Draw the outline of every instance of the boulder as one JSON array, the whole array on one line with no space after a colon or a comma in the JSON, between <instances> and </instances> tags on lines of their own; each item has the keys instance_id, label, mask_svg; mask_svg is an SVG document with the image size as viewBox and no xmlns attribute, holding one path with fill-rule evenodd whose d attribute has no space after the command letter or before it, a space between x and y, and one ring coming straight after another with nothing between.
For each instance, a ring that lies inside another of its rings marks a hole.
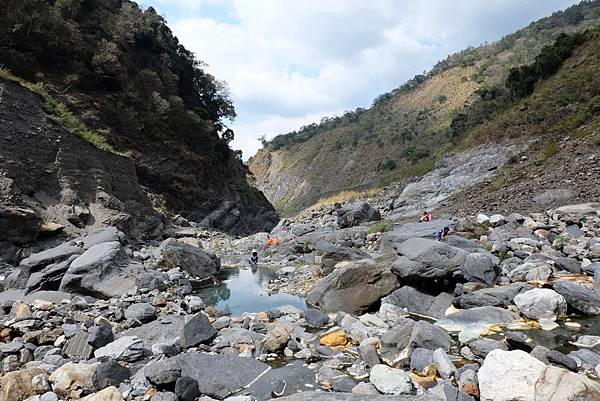
<instances>
[{"instance_id":1,"label":"boulder","mask_svg":"<svg viewBox=\"0 0 600 401\"><path fill-rule=\"evenodd\" d=\"M333 271L336 264L342 261L352 261L370 258L370 254L350 247L342 246L331 246L326 249L320 259L320 263L323 269L323 274L328 275Z\"/></svg>"},{"instance_id":2,"label":"boulder","mask_svg":"<svg viewBox=\"0 0 600 401\"><path fill-rule=\"evenodd\" d=\"M94 353L95 358L100 358L107 357L119 361L134 362L142 358L144 353L143 342L141 339L133 336L123 336L101 348L97 349Z\"/></svg>"},{"instance_id":3,"label":"boulder","mask_svg":"<svg viewBox=\"0 0 600 401\"><path fill-rule=\"evenodd\" d=\"M107 325L102 325L100 326L94 326L89 329L89 336L87 342L94 348L100 348L114 341L114 335L111 326Z\"/></svg>"},{"instance_id":4,"label":"boulder","mask_svg":"<svg viewBox=\"0 0 600 401\"><path fill-rule=\"evenodd\" d=\"M3 401L21 401L27 399L28 397L36 394L36 390L32 384L32 380L35 376L45 374L44 370L37 368L29 369L5 373L0 378L0 386Z\"/></svg>"},{"instance_id":5,"label":"boulder","mask_svg":"<svg viewBox=\"0 0 600 401\"><path fill-rule=\"evenodd\" d=\"M560 368L546 365L527 353L519 350L512 351L494 350L489 353L478 373L481 401L504 401L571 400L592 401L600 398L600 384L593 381L582 375L570 372Z\"/></svg>"},{"instance_id":6,"label":"boulder","mask_svg":"<svg viewBox=\"0 0 600 401\"><path fill-rule=\"evenodd\" d=\"M571 205L563 206L556 209L554 213L558 214L561 219L576 222L578 222L587 216L598 216L600 213L600 202L591 202L593 203L588 203Z\"/></svg>"},{"instance_id":7,"label":"boulder","mask_svg":"<svg viewBox=\"0 0 600 401\"><path fill-rule=\"evenodd\" d=\"M93 378L94 387L100 390L110 386L118 386L124 381L129 379L131 374L130 370L124 366L112 360L107 360L107 361L99 363L94 373Z\"/></svg>"},{"instance_id":8,"label":"boulder","mask_svg":"<svg viewBox=\"0 0 600 401\"><path fill-rule=\"evenodd\" d=\"M123 295L135 286L133 275L127 270L128 258L121 244L116 241L111 241L92 246L80 256L72 262L62 279L59 290L61 291L74 293L106 299Z\"/></svg>"},{"instance_id":9,"label":"boulder","mask_svg":"<svg viewBox=\"0 0 600 401\"><path fill-rule=\"evenodd\" d=\"M94 390L93 377L98 364L77 363L69 362L60 367L51 374L49 378L53 391L68 398L79 398L82 392L90 392Z\"/></svg>"},{"instance_id":10,"label":"boulder","mask_svg":"<svg viewBox=\"0 0 600 401\"><path fill-rule=\"evenodd\" d=\"M125 309L124 315L128 319L133 320L137 320L143 323L146 323L156 319L157 313L155 308L151 304L147 303L134 303Z\"/></svg>"},{"instance_id":11,"label":"boulder","mask_svg":"<svg viewBox=\"0 0 600 401\"><path fill-rule=\"evenodd\" d=\"M454 274L462 268L468 253L461 249L450 246L442 242L429 239L419 238L411 238L398 245L396 248L400 257L394 261L391 267L392 271L402 280L422 281L424 279L439 279L452 278Z\"/></svg>"},{"instance_id":12,"label":"boulder","mask_svg":"<svg viewBox=\"0 0 600 401\"><path fill-rule=\"evenodd\" d=\"M323 328L328 326L330 319L326 314L317 309L307 309L304 313L304 317L307 325L310 327L319 328Z\"/></svg>"},{"instance_id":13,"label":"boulder","mask_svg":"<svg viewBox=\"0 0 600 401\"><path fill-rule=\"evenodd\" d=\"M494 282L496 278L496 267L490 257L482 253L469 253L467 256L461 269L465 280L475 282L480 282L491 286Z\"/></svg>"},{"instance_id":14,"label":"boulder","mask_svg":"<svg viewBox=\"0 0 600 401\"><path fill-rule=\"evenodd\" d=\"M456 303L460 307L465 309L484 306L494 306L504 308L511 304L516 295L522 292L533 288L530 284L518 282L498 287L486 288L464 294L457 298Z\"/></svg>"},{"instance_id":15,"label":"boulder","mask_svg":"<svg viewBox=\"0 0 600 401\"><path fill-rule=\"evenodd\" d=\"M160 267L167 270L178 267L199 278L209 277L218 272L220 268L220 260L216 255L201 248L178 241L173 238L169 238L162 243L160 247L161 253L161 257L157 264Z\"/></svg>"},{"instance_id":16,"label":"boulder","mask_svg":"<svg viewBox=\"0 0 600 401\"><path fill-rule=\"evenodd\" d=\"M441 327L439 327L425 321L419 321L414 324L409 342L412 348L422 348L434 351L439 348L443 349L444 351L448 351L450 347L450 336L448 332Z\"/></svg>"},{"instance_id":17,"label":"boulder","mask_svg":"<svg viewBox=\"0 0 600 401\"><path fill-rule=\"evenodd\" d=\"M410 286L403 286L390 294L380 301L384 304L391 304L406 309L409 313L436 318L440 318L444 316L446 311L452 304L454 300L453 296L447 293L441 293L436 296L430 295Z\"/></svg>"},{"instance_id":18,"label":"boulder","mask_svg":"<svg viewBox=\"0 0 600 401\"><path fill-rule=\"evenodd\" d=\"M483 306L459 311L448 315L442 319L438 320L435 324L451 332L458 332L462 330L466 327L475 324L487 325L508 324L513 322L519 319L519 316L512 312L501 308L488 306Z\"/></svg>"},{"instance_id":19,"label":"boulder","mask_svg":"<svg viewBox=\"0 0 600 401\"><path fill-rule=\"evenodd\" d=\"M395 395L408 394L411 392L413 387L410 376L407 372L399 369L395 369L383 364L378 364L371 369L369 381L382 393Z\"/></svg>"},{"instance_id":20,"label":"boulder","mask_svg":"<svg viewBox=\"0 0 600 401\"><path fill-rule=\"evenodd\" d=\"M469 348L473 354L479 357L485 358L491 351L498 349L504 350L508 350L507 345L499 341L494 340L490 339L486 339L482 338L483 339L478 339L474 341L469 344Z\"/></svg>"},{"instance_id":21,"label":"boulder","mask_svg":"<svg viewBox=\"0 0 600 401\"><path fill-rule=\"evenodd\" d=\"M561 280L553 283L553 289L559 294L563 296L569 306L583 314L592 316L600 314L600 295L591 290L586 288L579 284L571 281Z\"/></svg>"},{"instance_id":22,"label":"boulder","mask_svg":"<svg viewBox=\"0 0 600 401\"><path fill-rule=\"evenodd\" d=\"M198 313L182 326L180 334L179 343L182 348L189 348L205 342L216 336L217 332L208 319L203 313Z\"/></svg>"},{"instance_id":23,"label":"boulder","mask_svg":"<svg viewBox=\"0 0 600 401\"><path fill-rule=\"evenodd\" d=\"M379 265L374 260L364 260L357 262L341 262L337 269L329 275L321 279L306 295L307 302L327 312L335 312L342 311L356 314L362 312L398 287L398 278L387 269Z\"/></svg>"},{"instance_id":24,"label":"boulder","mask_svg":"<svg viewBox=\"0 0 600 401\"><path fill-rule=\"evenodd\" d=\"M354 204L335 210L338 217L338 224L340 228L345 228L357 226L364 222L377 221L381 220L381 213L366 202L362 202Z\"/></svg>"},{"instance_id":25,"label":"boulder","mask_svg":"<svg viewBox=\"0 0 600 401\"><path fill-rule=\"evenodd\" d=\"M567 189L558 188L556 189L546 190L546 191L539 193L534 197L534 201L539 204L544 205L550 205L558 203L562 203L570 201L576 198L578 195L577 193L571 190Z\"/></svg>"},{"instance_id":26,"label":"boulder","mask_svg":"<svg viewBox=\"0 0 600 401\"><path fill-rule=\"evenodd\" d=\"M379 241L381 250L390 250L401 243L412 238L433 238L434 233L446 227L451 227L454 225L454 221L447 219L436 219L428 222L409 223L404 224L394 230L384 233ZM452 237L451 235L446 238Z\"/></svg>"},{"instance_id":27,"label":"boulder","mask_svg":"<svg viewBox=\"0 0 600 401\"><path fill-rule=\"evenodd\" d=\"M198 384L196 380L187 376L183 376L178 378L175 384L175 393L180 401L195 401L200 394Z\"/></svg>"},{"instance_id":28,"label":"boulder","mask_svg":"<svg viewBox=\"0 0 600 401\"><path fill-rule=\"evenodd\" d=\"M566 316L567 310L567 303L564 297L551 289L541 288L535 288L516 295L514 299L514 303L523 315L531 319L547 319L556 320L556 318Z\"/></svg>"},{"instance_id":29,"label":"boulder","mask_svg":"<svg viewBox=\"0 0 600 401\"><path fill-rule=\"evenodd\" d=\"M278 325L268 331L264 338L262 342L264 348L269 352L273 353L279 351L284 348L287 343L291 338L287 330L283 327Z\"/></svg>"}]
</instances>

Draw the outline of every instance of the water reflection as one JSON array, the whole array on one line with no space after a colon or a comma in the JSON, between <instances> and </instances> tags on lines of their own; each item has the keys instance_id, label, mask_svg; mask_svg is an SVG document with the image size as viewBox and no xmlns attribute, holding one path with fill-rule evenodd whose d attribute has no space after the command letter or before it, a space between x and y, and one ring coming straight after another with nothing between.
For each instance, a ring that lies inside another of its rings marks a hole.
<instances>
[{"instance_id":1,"label":"water reflection","mask_svg":"<svg viewBox=\"0 0 600 401\"><path fill-rule=\"evenodd\" d=\"M255 312L266 311L275 307L286 305L291 305L301 309L306 309L305 301L299 297L283 293L269 294L266 289L269 281L277 276L274 272L266 268L244 269L230 268L223 269L216 277L222 282L215 286L198 290L196 294L200 296L206 304L215 306L218 310L238 316L244 312Z\"/></svg>"}]
</instances>

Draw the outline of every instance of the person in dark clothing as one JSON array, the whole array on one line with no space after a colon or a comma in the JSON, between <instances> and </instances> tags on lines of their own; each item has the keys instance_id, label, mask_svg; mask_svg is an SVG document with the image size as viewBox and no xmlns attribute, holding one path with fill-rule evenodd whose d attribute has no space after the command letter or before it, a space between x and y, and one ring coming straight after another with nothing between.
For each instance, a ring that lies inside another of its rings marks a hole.
<instances>
[{"instance_id":1,"label":"person in dark clothing","mask_svg":"<svg viewBox=\"0 0 600 401\"><path fill-rule=\"evenodd\" d=\"M252 270L255 272L258 266L258 254L256 249L253 249L252 252L250 260L250 265Z\"/></svg>"},{"instance_id":2,"label":"person in dark clothing","mask_svg":"<svg viewBox=\"0 0 600 401\"><path fill-rule=\"evenodd\" d=\"M449 227L444 227L443 229L436 232L435 235L435 239L439 241L444 241L449 232Z\"/></svg>"}]
</instances>

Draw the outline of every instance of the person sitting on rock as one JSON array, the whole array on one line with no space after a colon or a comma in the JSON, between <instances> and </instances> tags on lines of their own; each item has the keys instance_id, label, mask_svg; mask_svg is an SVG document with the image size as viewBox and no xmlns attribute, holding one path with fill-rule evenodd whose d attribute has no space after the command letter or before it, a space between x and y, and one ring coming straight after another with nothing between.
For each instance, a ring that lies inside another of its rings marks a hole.
<instances>
[{"instance_id":1,"label":"person sitting on rock","mask_svg":"<svg viewBox=\"0 0 600 401\"><path fill-rule=\"evenodd\" d=\"M420 217L419 222L425 222L432 221L432 214L428 212L425 211L421 213Z\"/></svg>"},{"instance_id":2,"label":"person sitting on rock","mask_svg":"<svg viewBox=\"0 0 600 401\"><path fill-rule=\"evenodd\" d=\"M444 241L450 230L449 227L445 227L441 230L438 230L435 234L435 239L439 241Z\"/></svg>"}]
</instances>

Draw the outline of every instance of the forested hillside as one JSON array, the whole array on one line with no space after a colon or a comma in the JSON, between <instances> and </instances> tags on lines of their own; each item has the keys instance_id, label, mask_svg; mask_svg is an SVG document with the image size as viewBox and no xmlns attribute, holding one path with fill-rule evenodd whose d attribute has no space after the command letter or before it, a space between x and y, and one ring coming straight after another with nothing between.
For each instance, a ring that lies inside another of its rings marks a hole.
<instances>
[{"instance_id":1,"label":"forested hillside","mask_svg":"<svg viewBox=\"0 0 600 401\"><path fill-rule=\"evenodd\" d=\"M256 184L279 210L287 214L298 211L324 197L345 190L356 190L385 185L395 181L403 181L430 171L441 156L459 149L493 138L480 130L474 135L474 128L494 118L515 105L520 99L529 95L537 84L553 74L575 46L588 39L576 33L598 26L600 19L600 1L587 1L531 24L527 27L494 43L468 49L450 56L437 64L425 75L418 75L396 89L378 97L368 109L359 109L304 127L298 131L275 137L249 163L256 180Z\"/></svg>"}]
</instances>

